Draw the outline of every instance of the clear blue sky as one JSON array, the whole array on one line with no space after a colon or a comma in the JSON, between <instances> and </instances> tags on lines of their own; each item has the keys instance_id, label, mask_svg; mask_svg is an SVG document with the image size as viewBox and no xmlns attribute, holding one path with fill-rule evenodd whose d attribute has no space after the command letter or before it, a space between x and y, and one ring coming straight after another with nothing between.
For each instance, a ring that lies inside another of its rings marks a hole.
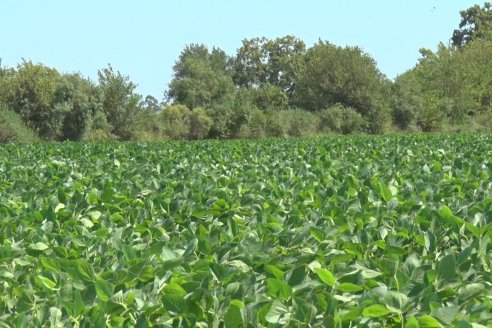
<instances>
[{"instance_id":1,"label":"clear blue sky","mask_svg":"<svg viewBox=\"0 0 492 328\"><path fill-rule=\"evenodd\" d=\"M139 85L137 91L143 95L150 94L161 100L172 75L172 66L186 44L203 43L211 47L216 45L232 55L241 44L241 39L262 36L273 38L289 34L299 37L310 47L320 39L339 45L359 45L376 60L381 71L392 78L415 66L419 57L419 49L423 47L434 49L440 41L447 43L460 20L459 11L481 2L465 0L454 1L448 0L282 0L176 0L172 1L144 0L134 1L126 0L0 0L0 56L3 66L14 67L24 58L53 67L62 72L79 72L93 80L97 80L97 70L104 67L109 63Z\"/></svg>"}]
</instances>

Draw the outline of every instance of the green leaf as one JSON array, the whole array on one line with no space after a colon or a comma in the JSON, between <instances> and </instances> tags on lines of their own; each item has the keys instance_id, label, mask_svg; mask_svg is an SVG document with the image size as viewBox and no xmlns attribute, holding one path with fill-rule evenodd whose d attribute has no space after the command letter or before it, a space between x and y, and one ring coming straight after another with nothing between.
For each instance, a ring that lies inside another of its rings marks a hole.
<instances>
[{"instance_id":1,"label":"green leaf","mask_svg":"<svg viewBox=\"0 0 492 328\"><path fill-rule=\"evenodd\" d=\"M56 287L57 283L49 278L43 275L37 275L35 278L36 281L47 288L52 290Z\"/></svg>"},{"instance_id":2,"label":"green leaf","mask_svg":"<svg viewBox=\"0 0 492 328\"><path fill-rule=\"evenodd\" d=\"M452 212L447 206L444 205L440 207L439 212L439 216L444 219L450 219L454 217L453 213Z\"/></svg>"},{"instance_id":3,"label":"green leaf","mask_svg":"<svg viewBox=\"0 0 492 328\"><path fill-rule=\"evenodd\" d=\"M28 245L30 246L28 247L34 250L43 251L49 248L50 247L46 244L42 242L38 242L38 243Z\"/></svg>"},{"instance_id":4,"label":"green leaf","mask_svg":"<svg viewBox=\"0 0 492 328\"><path fill-rule=\"evenodd\" d=\"M304 299L300 297L294 297L294 318L299 321L305 323L311 323L315 316L316 316L317 310L315 306Z\"/></svg>"},{"instance_id":5,"label":"green leaf","mask_svg":"<svg viewBox=\"0 0 492 328\"><path fill-rule=\"evenodd\" d=\"M100 279L96 279L95 283L95 287L97 295L103 302L108 302L111 298L113 294L113 289L112 285L104 280Z\"/></svg>"},{"instance_id":6,"label":"green leaf","mask_svg":"<svg viewBox=\"0 0 492 328\"><path fill-rule=\"evenodd\" d=\"M270 323L275 324L279 324L281 325L286 323L286 321L284 317L288 312L288 308L278 300L274 300L270 307L270 308L265 316L265 320Z\"/></svg>"},{"instance_id":7,"label":"green leaf","mask_svg":"<svg viewBox=\"0 0 492 328\"><path fill-rule=\"evenodd\" d=\"M354 293L359 292L364 290L365 289L361 286L350 283L341 283L336 286L336 289L343 292L347 292Z\"/></svg>"},{"instance_id":8,"label":"green leaf","mask_svg":"<svg viewBox=\"0 0 492 328\"><path fill-rule=\"evenodd\" d=\"M55 328L62 328L65 326L64 325L61 319L62 317L62 311L59 309L55 307L50 307L49 311L50 313L50 318L49 316L50 323L50 327Z\"/></svg>"},{"instance_id":9,"label":"green leaf","mask_svg":"<svg viewBox=\"0 0 492 328\"><path fill-rule=\"evenodd\" d=\"M315 272L318 276L321 281L328 285L332 287L335 285L336 281L336 279L332 272L327 269L321 268L317 268L319 269L315 269Z\"/></svg>"},{"instance_id":10,"label":"green leaf","mask_svg":"<svg viewBox=\"0 0 492 328\"><path fill-rule=\"evenodd\" d=\"M280 280L282 280L284 277L284 272L276 267L277 266L270 265L266 265L265 267L265 271L271 274L276 278Z\"/></svg>"},{"instance_id":11,"label":"green leaf","mask_svg":"<svg viewBox=\"0 0 492 328\"><path fill-rule=\"evenodd\" d=\"M382 183L379 184L380 188L380 194L383 199L385 202L389 202L389 201L392 197L391 189L386 185Z\"/></svg>"},{"instance_id":12,"label":"green leaf","mask_svg":"<svg viewBox=\"0 0 492 328\"><path fill-rule=\"evenodd\" d=\"M391 312L384 306L379 304L374 304L367 307L365 307L362 313L364 317L374 317L372 318L382 317L387 315Z\"/></svg>"},{"instance_id":13,"label":"green leaf","mask_svg":"<svg viewBox=\"0 0 492 328\"><path fill-rule=\"evenodd\" d=\"M163 292L162 301L164 306L168 311L176 313L180 313L184 310L186 303L184 298L187 293L181 286L176 283L170 283L163 288Z\"/></svg>"},{"instance_id":14,"label":"green leaf","mask_svg":"<svg viewBox=\"0 0 492 328\"><path fill-rule=\"evenodd\" d=\"M290 273L288 283L291 287L298 285L303 282L306 276L306 265L302 265L297 267Z\"/></svg>"},{"instance_id":15,"label":"green leaf","mask_svg":"<svg viewBox=\"0 0 492 328\"><path fill-rule=\"evenodd\" d=\"M111 184L107 183L104 187L103 191L101 195L101 200L105 203L109 203L112 201L114 194Z\"/></svg>"},{"instance_id":16,"label":"green leaf","mask_svg":"<svg viewBox=\"0 0 492 328\"><path fill-rule=\"evenodd\" d=\"M433 317L429 315L425 315L421 317L418 320L420 328L441 328L442 326L439 322L438 320L437 320Z\"/></svg>"},{"instance_id":17,"label":"green leaf","mask_svg":"<svg viewBox=\"0 0 492 328\"><path fill-rule=\"evenodd\" d=\"M484 285L480 283L472 283L464 286L458 290L458 296L463 300L465 300L473 297L481 293L485 290L486 290Z\"/></svg>"},{"instance_id":18,"label":"green leaf","mask_svg":"<svg viewBox=\"0 0 492 328\"><path fill-rule=\"evenodd\" d=\"M406 321L404 328L420 328L418 320L413 316L410 316Z\"/></svg>"},{"instance_id":19,"label":"green leaf","mask_svg":"<svg viewBox=\"0 0 492 328\"><path fill-rule=\"evenodd\" d=\"M40 257L40 263L47 269L55 271L59 271L60 269L60 262L57 258Z\"/></svg>"},{"instance_id":20,"label":"green leaf","mask_svg":"<svg viewBox=\"0 0 492 328\"><path fill-rule=\"evenodd\" d=\"M78 316L82 315L85 311L85 306L80 293L78 290L75 290L74 293L73 310L73 314L75 317Z\"/></svg>"},{"instance_id":21,"label":"green leaf","mask_svg":"<svg viewBox=\"0 0 492 328\"><path fill-rule=\"evenodd\" d=\"M267 286L267 290L270 296L271 296L276 299L281 300L288 300L292 295L292 291L291 287L287 284L277 279L273 278L268 278L266 281Z\"/></svg>"},{"instance_id":22,"label":"green leaf","mask_svg":"<svg viewBox=\"0 0 492 328\"><path fill-rule=\"evenodd\" d=\"M468 322L463 320L459 320L461 321L458 321L454 324L454 328L475 328L475 326Z\"/></svg>"},{"instance_id":23,"label":"green leaf","mask_svg":"<svg viewBox=\"0 0 492 328\"><path fill-rule=\"evenodd\" d=\"M390 311L397 313L403 313L405 308L408 303L408 297L405 295L399 292L393 291L388 291L384 297L384 300L385 304Z\"/></svg>"},{"instance_id":24,"label":"green leaf","mask_svg":"<svg viewBox=\"0 0 492 328\"><path fill-rule=\"evenodd\" d=\"M80 259L74 261L73 265L77 273L80 278L87 282L92 282L94 279L94 275L92 267L85 261Z\"/></svg>"},{"instance_id":25,"label":"green leaf","mask_svg":"<svg viewBox=\"0 0 492 328\"><path fill-rule=\"evenodd\" d=\"M450 325L454 320L458 314L460 310L459 306L451 306L449 307L442 307L432 311L432 315L436 318L440 320L442 322L448 325Z\"/></svg>"},{"instance_id":26,"label":"green leaf","mask_svg":"<svg viewBox=\"0 0 492 328\"><path fill-rule=\"evenodd\" d=\"M454 278L456 275L456 262L455 257L451 254L449 254L445 256L438 262L438 278L444 281L450 280Z\"/></svg>"},{"instance_id":27,"label":"green leaf","mask_svg":"<svg viewBox=\"0 0 492 328\"><path fill-rule=\"evenodd\" d=\"M227 328L238 328L243 327L244 323L243 324L243 319L240 308L233 304L231 304L228 309L224 317L224 327Z\"/></svg>"},{"instance_id":28,"label":"green leaf","mask_svg":"<svg viewBox=\"0 0 492 328\"><path fill-rule=\"evenodd\" d=\"M322 242L324 241L326 237L326 233L321 229L317 227L310 227L309 229L310 233L318 242Z\"/></svg>"}]
</instances>

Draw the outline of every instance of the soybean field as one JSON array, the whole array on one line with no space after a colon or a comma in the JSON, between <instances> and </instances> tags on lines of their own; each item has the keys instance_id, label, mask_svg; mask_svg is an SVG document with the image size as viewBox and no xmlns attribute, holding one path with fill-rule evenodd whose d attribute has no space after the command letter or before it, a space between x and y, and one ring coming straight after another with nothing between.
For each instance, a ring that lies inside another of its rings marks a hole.
<instances>
[{"instance_id":1,"label":"soybean field","mask_svg":"<svg viewBox=\"0 0 492 328\"><path fill-rule=\"evenodd\" d=\"M410 327L492 327L492 134L428 135L334 137L295 139L143 143L49 143L6 145L0 146L0 327Z\"/></svg>"}]
</instances>

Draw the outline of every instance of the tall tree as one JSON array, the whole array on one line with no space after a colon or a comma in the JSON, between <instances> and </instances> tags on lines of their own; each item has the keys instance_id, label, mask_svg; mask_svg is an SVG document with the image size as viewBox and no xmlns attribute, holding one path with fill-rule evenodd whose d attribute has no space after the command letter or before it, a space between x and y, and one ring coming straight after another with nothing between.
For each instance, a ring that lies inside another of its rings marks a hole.
<instances>
[{"instance_id":1,"label":"tall tree","mask_svg":"<svg viewBox=\"0 0 492 328\"><path fill-rule=\"evenodd\" d=\"M264 37L243 40L242 45L237 51L235 62L235 73L234 78L236 85L243 87L256 87L266 85L270 85L278 87L290 95L294 93L295 87L294 82L297 75L301 68L302 60L306 50L305 45L303 41L293 36L288 35L271 40Z\"/></svg>"},{"instance_id":2,"label":"tall tree","mask_svg":"<svg viewBox=\"0 0 492 328\"><path fill-rule=\"evenodd\" d=\"M178 60L173 67L174 72L174 76L169 86L167 97L175 103L186 105L189 109L193 109L197 107L207 107L215 103L222 101L226 96L234 91L234 87L231 76L230 67L230 60L223 50L215 48L210 52L206 46L201 44L190 44L182 52Z\"/></svg>"},{"instance_id":3,"label":"tall tree","mask_svg":"<svg viewBox=\"0 0 492 328\"><path fill-rule=\"evenodd\" d=\"M77 141L82 139L91 131L96 113L102 112L102 95L101 91L94 83L78 74L65 74L59 87L56 92L56 106L63 108L66 113L63 124L62 130L61 139L65 139Z\"/></svg>"},{"instance_id":4,"label":"tall tree","mask_svg":"<svg viewBox=\"0 0 492 328\"><path fill-rule=\"evenodd\" d=\"M296 84L296 91L295 104L304 109L311 111L319 111L338 104L353 108L369 122L368 130L375 133L383 131L389 119L385 97L389 83L385 76L379 71L374 60L358 47L340 47L321 41L308 50L305 56L304 68Z\"/></svg>"},{"instance_id":5,"label":"tall tree","mask_svg":"<svg viewBox=\"0 0 492 328\"><path fill-rule=\"evenodd\" d=\"M492 4L489 2L485 2L483 6L475 5L467 9L460 12L461 20L458 29L454 30L452 38L453 46L460 47L472 41L479 39L483 39L492 40Z\"/></svg>"},{"instance_id":6,"label":"tall tree","mask_svg":"<svg viewBox=\"0 0 492 328\"><path fill-rule=\"evenodd\" d=\"M45 66L41 64L35 64L30 61L24 61L17 65L17 70L10 70L4 74L2 85L2 97L5 104L20 115L27 126L36 132L42 139L49 140L54 140L59 138L61 133L64 119L67 109L61 106L56 106L56 93L62 81L62 75L56 70Z\"/></svg>"},{"instance_id":7,"label":"tall tree","mask_svg":"<svg viewBox=\"0 0 492 328\"><path fill-rule=\"evenodd\" d=\"M108 123L112 126L112 133L123 140L128 140L133 138L135 130L132 127L140 110L139 105L141 100L141 96L135 92L137 85L130 81L129 77L123 75L118 71L114 71L110 64L108 67L98 71L99 81L99 86L101 89L103 100L103 110L106 115Z\"/></svg>"}]
</instances>

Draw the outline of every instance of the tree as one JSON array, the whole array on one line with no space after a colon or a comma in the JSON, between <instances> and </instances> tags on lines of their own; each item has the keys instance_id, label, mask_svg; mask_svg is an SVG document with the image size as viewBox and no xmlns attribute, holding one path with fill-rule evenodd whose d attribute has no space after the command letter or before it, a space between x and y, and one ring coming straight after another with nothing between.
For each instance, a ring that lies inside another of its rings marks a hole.
<instances>
[{"instance_id":1,"label":"tree","mask_svg":"<svg viewBox=\"0 0 492 328\"><path fill-rule=\"evenodd\" d=\"M384 131L389 119L389 115L385 97L390 84L386 78L378 69L374 60L357 47L340 47L321 41L308 50L304 58L303 70L296 84L296 92L294 104L308 111L319 111L337 104L353 108L366 119L368 124L367 128L368 132L377 133Z\"/></svg>"},{"instance_id":2,"label":"tree","mask_svg":"<svg viewBox=\"0 0 492 328\"><path fill-rule=\"evenodd\" d=\"M250 90L252 101L254 105L260 109L265 111L275 109L277 110L286 109L289 107L289 100L287 95L280 87L272 85L266 84L264 86Z\"/></svg>"},{"instance_id":3,"label":"tree","mask_svg":"<svg viewBox=\"0 0 492 328\"><path fill-rule=\"evenodd\" d=\"M146 109L153 111L159 111L162 107L162 106L156 98L151 95L147 95L144 100L143 103L143 108Z\"/></svg>"},{"instance_id":4,"label":"tree","mask_svg":"<svg viewBox=\"0 0 492 328\"><path fill-rule=\"evenodd\" d=\"M175 140L183 140L188 139L189 134L190 120L190 115L191 111L184 105L178 104L176 105L170 105L165 107L160 113L160 120L162 121L163 131L166 136L170 139Z\"/></svg>"},{"instance_id":5,"label":"tree","mask_svg":"<svg viewBox=\"0 0 492 328\"><path fill-rule=\"evenodd\" d=\"M403 130L410 128L415 121L417 114L421 110L423 101L420 95L420 89L414 74L410 71L397 77L394 84L392 86L391 111L393 123L398 129Z\"/></svg>"},{"instance_id":6,"label":"tree","mask_svg":"<svg viewBox=\"0 0 492 328\"><path fill-rule=\"evenodd\" d=\"M234 138L238 137L242 126L246 125L249 123L252 114L256 107L249 102L243 100L241 93L236 93L236 95L229 97L223 101L215 104L206 108L206 113L212 120L212 124L209 135L212 138L217 138L221 139Z\"/></svg>"},{"instance_id":7,"label":"tree","mask_svg":"<svg viewBox=\"0 0 492 328\"><path fill-rule=\"evenodd\" d=\"M200 108L196 108L190 113L190 117L189 138L192 140L197 140L204 139L208 134L211 128L213 123L211 118L207 115L204 109Z\"/></svg>"},{"instance_id":8,"label":"tree","mask_svg":"<svg viewBox=\"0 0 492 328\"><path fill-rule=\"evenodd\" d=\"M55 94L56 103L55 106L61 107L66 114L64 118L63 125L60 138L64 140L66 139L76 141L82 140L92 130L95 114L102 111L102 95L97 86L87 79L83 78L80 74L64 74L61 83Z\"/></svg>"},{"instance_id":9,"label":"tree","mask_svg":"<svg viewBox=\"0 0 492 328\"><path fill-rule=\"evenodd\" d=\"M338 104L324 110L320 113L321 123L321 129L327 129L333 133L350 134L356 132L360 132L360 130L364 124L364 119L357 111L352 108L348 107Z\"/></svg>"},{"instance_id":10,"label":"tree","mask_svg":"<svg viewBox=\"0 0 492 328\"><path fill-rule=\"evenodd\" d=\"M460 12L461 20L458 29L454 30L452 38L452 42L455 47L461 47L472 41L480 39L492 40L492 4L486 1L483 6L475 5L467 9Z\"/></svg>"},{"instance_id":11,"label":"tree","mask_svg":"<svg viewBox=\"0 0 492 328\"><path fill-rule=\"evenodd\" d=\"M293 36L289 35L271 40L265 38L256 38L243 40L242 47L237 50L234 66L234 80L236 84L241 87L257 87L266 85L270 85L278 87L283 91L290 95L294 94L295 88L294 81L299 71L306 48L303 41Z\"/></svg>"},{"instance_id":12,"label":"tree","mask_svg":"<svg viewBox=\"0 0 492 328\"><path fill-rule=\"evenodd\" d=\"M0 143L28 142L38 141L37 135L24 124L20 115L0 104Z\"/></svg>"},{"instance_id":13,"label":"tree","mask_svg":"<svg viewBox=\"0 0 492 328\"><path fill-rule=\"evenodd\" d=\"M108 67L98 71L99 81L99 86L102 92L103 104L103 110L106 115L108 123L111 125L113 134L123 140L129 140L133 138L135 130L132 127L140 110L139 105L142 97L135 92L137 85L130 81L128 76L124 76L118 71L114 71L110 64Z\"/></svg>"},{"instance_id":14,"label":"tree","mask_svg":"<svg viewBox=\"0 0 492 328\"><path fill-rule=\"evenodd\" d=\"M490 64L490 58L492 58L492 40L478 39L466 44L460 48L440 44L435 52L427 49L421 49L421 57L416 67L397 78L395 82L395 90L392 108L393 118L398 126L403 127L408 126L405 122L410 120L424 131L434 131L442 129L445 124L457 125L468 123L473 116L485 117L488 113L492 112L491 104L492 100L492 68Z\"/></svg>"},{"instance_id":15,"label":"tree","mask_svg":"<svg viewBox=\"0 0 492 328\"><path fill-rule=\"evenodd\" d=\"M57 106L56 101L56 93L62 81L62 75L54 69L45 66L41 64L34 64L30 61L24 61L17 65L17 69L8 71L3 73L2 92L2 101L11 109L20 115L25 124L39 135L43 140L55 140L60 137L65 116L68 109L62 106Z\"/></svg>"},{"instance_id":16,"label":"tree","mask_svg":"<svg viewBox=\"0 0 492 328\"><path fill-rule=\"evenodd\" d=\"M192 44L186 47L182 52L179 59L174 66L174 76L169 86L167 97L175 103L185 105L191 110L197 107L207 107L215 103L220 103L226 96L234 92L234 85L231 77L229 59L227 55L221 50L215 47L211 53L205 45Z\"/></svg>"}]
</instances>

